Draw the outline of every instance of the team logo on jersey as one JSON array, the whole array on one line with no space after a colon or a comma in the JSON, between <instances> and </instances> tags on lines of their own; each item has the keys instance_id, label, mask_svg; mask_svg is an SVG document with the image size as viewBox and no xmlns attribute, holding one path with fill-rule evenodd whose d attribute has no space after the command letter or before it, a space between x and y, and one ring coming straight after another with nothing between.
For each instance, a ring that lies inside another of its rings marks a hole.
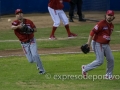
<instances>
[{"instance_id":1,"label":"team logo on jersey","mask_svg":"<svg viewBox=\"0 0 120 90\"><path fill-rule=\"evenodd\" d=\"M98 30L98 27L100 26L96 25L95 25L94 29L97 30Z\"/></svg>"},{"instance_id":2,"label":"team logo on jersey","mask_svg":"<svg viewBox=\"0 0 120 90\"><path fill-rule=\"evenodd\" d=\"M108 30L108 27L106 26L102 28L104 29L102 30Z\"/></svg>"},{"instance_id":3,"label":"team logo on jersey","mask_svg":"<svg viewBox=\"0 0 120 90\"><path fill-rule=\"evenodd\" d=\"M104 35L103 38L107 39L105 40L110 40L110 36L108 36Z\"/></svg>"}]
</instances>

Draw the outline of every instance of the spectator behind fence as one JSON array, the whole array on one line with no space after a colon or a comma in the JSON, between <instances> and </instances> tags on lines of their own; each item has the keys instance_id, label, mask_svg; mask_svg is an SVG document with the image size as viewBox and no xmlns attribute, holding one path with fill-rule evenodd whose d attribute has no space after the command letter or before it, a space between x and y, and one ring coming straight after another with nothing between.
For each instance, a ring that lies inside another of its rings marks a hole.
<instances>
[{"instance_id":1,"label":"spectator behind fence","mask_svg":"<svg viewBox=\"0 0 120 90\"><path fill-rule=\"evenodd\" d=\"M71 0L70 3L69 16L69 20L70 22L74 22L73 19L75 7L77 6L77 12L79 19L78 17L78 21L82 21L82 22L87 20L83 19L82 14L82 5L83 1L81 0Z\"/></svg>"}]
</instances>

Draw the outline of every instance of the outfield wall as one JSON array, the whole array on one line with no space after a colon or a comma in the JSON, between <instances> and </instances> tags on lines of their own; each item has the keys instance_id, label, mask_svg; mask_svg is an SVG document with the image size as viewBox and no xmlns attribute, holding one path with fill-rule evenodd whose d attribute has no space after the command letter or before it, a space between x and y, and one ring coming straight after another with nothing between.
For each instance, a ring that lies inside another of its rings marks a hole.
<instances>
[{"instance_id":1,"label":"outfield wall","mask_svg":"<svg viewBox=\"0 0 120 90\"><path fill-rule=\"evenodd\" d=\"M19 8L23 9L24 13L43 13L48 12L47 5L48 7L48 1L50 0L0 0L0 15L9 14L14 14L14 11L18 8ZM119 11L120 10L120 6L119 3L120 5L120 0L83 0L83 6L82 10L85 11L105 11L109 9L115 10ZM68 3L64 3L65 7L64 8L65 11L68 11L69 9L69 5Z\"/></svg>"}]
</instances>

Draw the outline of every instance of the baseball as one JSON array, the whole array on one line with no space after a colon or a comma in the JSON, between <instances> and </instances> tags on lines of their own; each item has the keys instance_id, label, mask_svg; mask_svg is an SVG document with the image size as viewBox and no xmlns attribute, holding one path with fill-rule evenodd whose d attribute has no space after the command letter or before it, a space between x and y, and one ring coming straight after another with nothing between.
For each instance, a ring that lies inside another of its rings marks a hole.
<instances>
[{"instance_id":1,"label":"baseball","mask_svg":"<svg viewBox=\"0 0 120 90\"><path fill-rule=\"evenodd\" d=\"M8 22L11 22L11 19L8 19Z\"/></svg>"}]
</instances>

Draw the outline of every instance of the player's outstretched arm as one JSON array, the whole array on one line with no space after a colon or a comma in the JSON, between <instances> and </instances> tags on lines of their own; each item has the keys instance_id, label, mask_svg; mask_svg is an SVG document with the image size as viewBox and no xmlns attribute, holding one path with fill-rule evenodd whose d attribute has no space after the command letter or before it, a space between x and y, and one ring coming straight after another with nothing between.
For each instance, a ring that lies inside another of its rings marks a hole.
<instances>
[{"instance_id":1,"label":"player's outstretched arm","mask_svg":"<svg viewBox=\"0 0 120 90\"><path fill-rule=\"evenodd\" d=\"M19 27L19 29L23 27L21 25L17 25L17 26L12 25L11 28L13 30L18 29Z\"/></svg>"}]
</instances>

